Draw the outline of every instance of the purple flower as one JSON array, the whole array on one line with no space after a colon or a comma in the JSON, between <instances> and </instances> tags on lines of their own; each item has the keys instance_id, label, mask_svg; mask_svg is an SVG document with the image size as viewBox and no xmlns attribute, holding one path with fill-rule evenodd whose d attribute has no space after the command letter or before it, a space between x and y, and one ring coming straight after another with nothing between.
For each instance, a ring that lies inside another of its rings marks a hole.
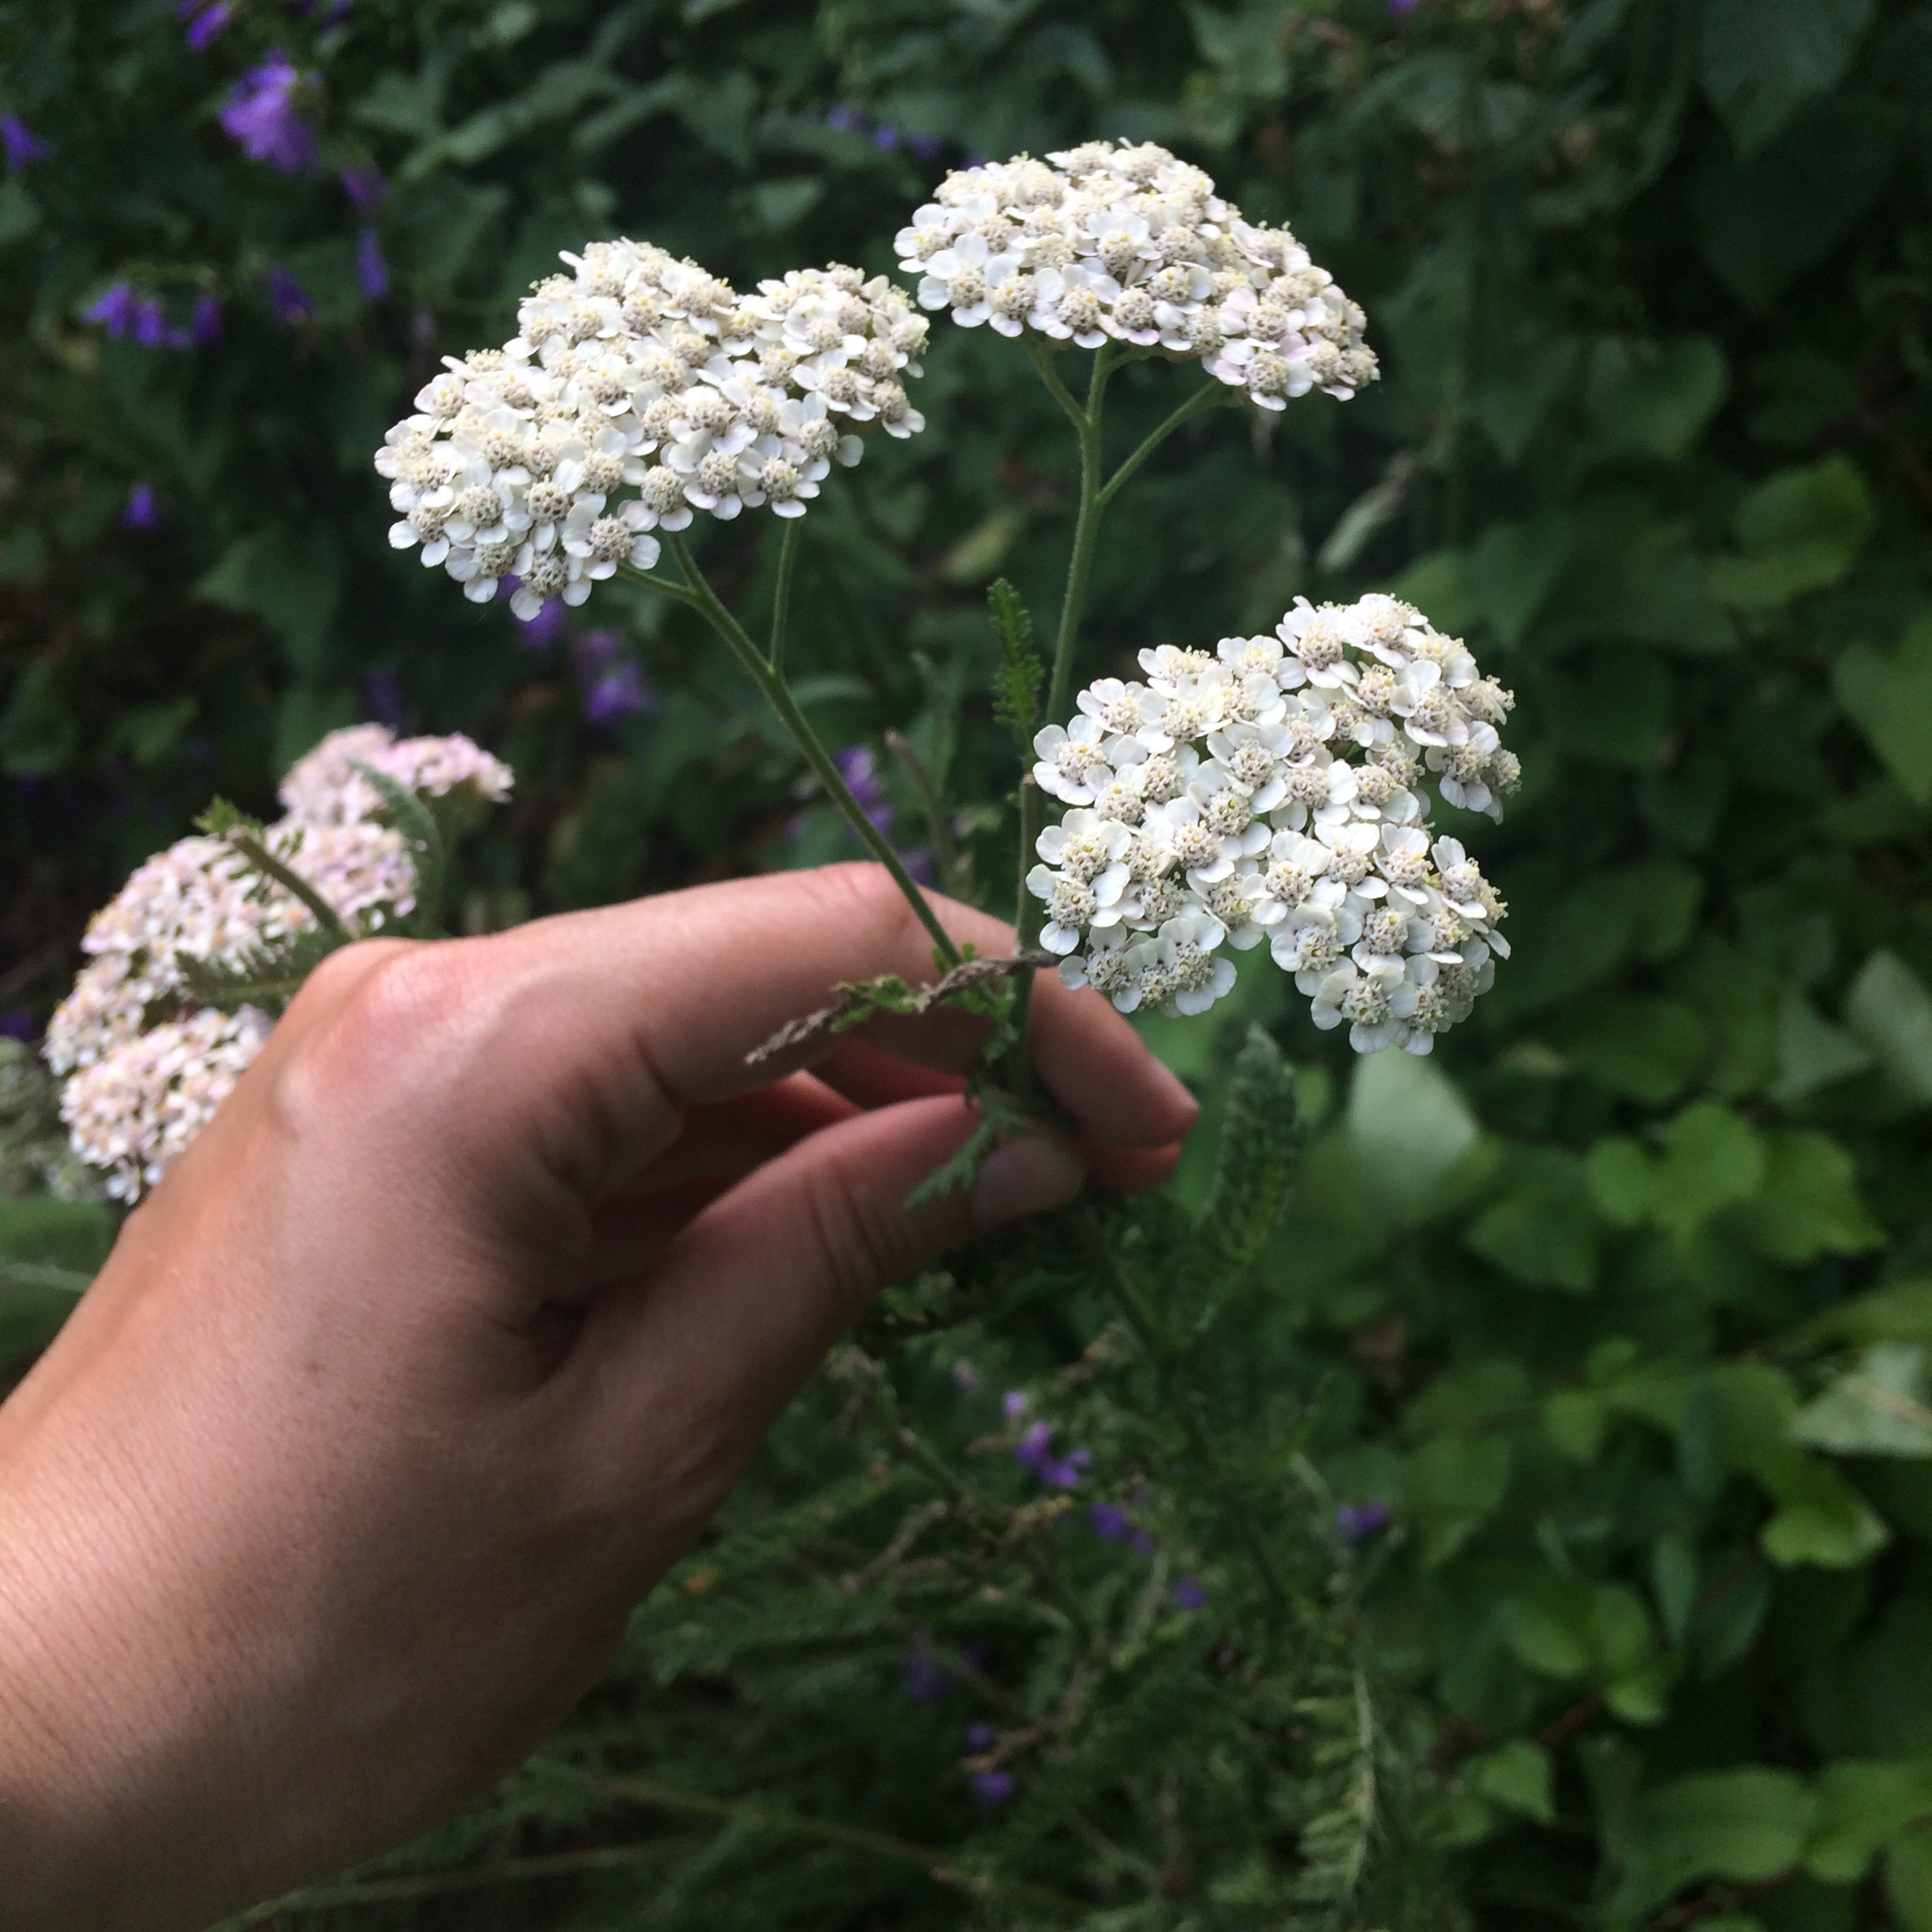
<instances>
[{"instance_id":1,"label":"purple flower","mask_svg":"<svg viewBox=\"0 0 1932 1932\"><path fill-rule=\"evenodd\" d=\"M1357 1548L1389 1526L1392 1513L1389 1504L1381 1499L1371 1499L1359 1504L1343 1504L1335 1511L1335 1532L1337 1540L1346 1547Z\"/></svg>"},{"instance_id":2,"label":"purple flower","mask_svg":"<svg viewBox=\"0 0 1932 1932\"><path fill-rule=\"evenodd\" d=\"M1055 1456L1053 1446L1054 1429L1043 1420L1029 1425L1013 1448L1014 1458L1049 1487L1073 1488L1080 1482L1080 1473L1091 1460L1090 1451L1076 1448L1064 1457Z\"/></svg>"},{"instance_id":3,"label":"purple flower","mask_svg":"<svg viewBox=\"0 0 1932 1932\"><path fill-rule=\"evenodd\" d=\"M968 1727L964 1735L965 1747L969 1752L978 1753L989 1749L994 1742L996 1733L991 1726L980 1722Z\"/></svg>"},{"instance_id":4,"label":"purple flower","mask_svg":"<svg viewBox=\"0 0 1932 1932\"><path fill-rule=\"evenodd\" d=\"M277 265L270 265L266 274L269 299L277 318L285 324L292 325L312 314L313 301L302 284L291 272Z\"/></svg>"},{"instance_id":5,"label":"purple flower","mask_svg":"<svg viewBox=\"0 0 1932 1932\"><path fill-rule=\"evenodd\" d=\"M152 297L140 297L134 301L131 314L131 332L137 344L148 347L178 346L173 340L161 303Z\"/></svg>"},{"instance_id":6,"label":"purple flower","mask_svg":"<svg viewBox=\"0 0 1932 1932\"><path fill-rule=\"evenodd\" d=\"M656 712L657 703L635 661L626 659L602 673L585 691L584 716L590 723L606 726L627 717Z\"/></svg>"},{"instance_id":7,"label":"purple flower","mask_svg":"<svg viewBox=\"0 0 1932 1932\"><path fill-rule=\"evenodd\" d=\"M1129 1519L1117 1505L1096 1502L1091 1506L1089 1513L1091 1526L1095 1533L1106 1541L1119 1541L1125 1539L1130 1526Z\"/></svg>"},{"instance_id":8,"label":"purple flower","mask_svg":"<svg viewBox=\"0 0 1932 1932\"><path fill-rule=\"evenodd\" d=\"M998 1770L983 1770L970 1773L968 1780L980 1801L990 1807L997 1807L1009 1799L1015 1788L1015 1780L1012 1773Z\"/></svg>"},{"instance_id":9,"label":"purple flower","mask_svg":"<svg viewBox=\"0 0 1932 1932\"><path fill-rule=\"evenodd\" d=\"M946 1695L950 1688L950 1679L943 1667L927 1651L922 1649L912 1651L905 1660L903 1670L903 1687L905 1695L915 1701L930 1702Z\"/></svg>"},{"instance_id":10,"label":"purple flower","mask_svg":"<svg viewBox=\"0 0 1932 1932\"><path fill-rule=\"evenodd\" d=\"M83 320L103 324L110 339L121 339L134 326L141 304L126 280L118 280L110 286L96 301L82 311Z\"/></svg>"},{"instance_id":11,"label":"purple flower","mask_svg":"<svg viewBox=\"0 0 1932 1932\"><path fill-rule=\"evenodd\" d=\"M841 103L833 106L826 114L826 125L840 131L863 131L867 122L867 116L847 104Z\"/></svg>"},{"instance_id":12,"label":"purple flower","mask_svg":"<svg viewBox=\"0 0 1932 1932\"><path fill-rule=\"evenodd\" d=\"M384 667L372 670L363 675L362 687L366 708L370 717L395 730L401 731L405 721L405 705L399 678L395 669Z\"/></svg>"},{"instance_id":13,"label":"purple flower","mask_svg":"<svg viewBox=\"0 0 1932 1932\"><path fill-rule=\"evenodd\" d=\"M0 1037L9 1038L24 1042L35 1039L39 1031L30 1010L23 1007L14 1007L0 1013Z\"/></svg>"},{"instance_id":14,"label":"purple flower","mask_svg":"<svg viewBox=\"0 0 1932 1932\"><path fill-rule=\"evenodd\" d=\"M1204 1608L1208 1601L1208 1593L1197 1578L1190 1574L1184 1574L1175 1580L1170 1588L1170 1596L1178 1606L1185 1611L1193 1612Z\"/></svg>"},{"instance_id":15,"label":"purple flower","mask_svg":"<svg viewBox=\"0 0 1932 1932\"><path fill-rule=\"evenodd\" d=\"M18 116L10 113L0 115L0 147L3 147L6 159L11 169L19 171L47 157L51 150Z\"/></svg>"},{"instance_id":16,"label":"purple flower","mask_svg":"<svg viewBox=\"0 0 1932 1932\"><path fill-rule=\"evenodd\" d=\"M191 50L200 51L211 44L224 31L232 18L232 9L227 0L219 0L191 20L185 35L186 43ZM178 17L193 12L193 8L177 8Z\"/></svg>"},{"instance_id":17,"label":"purple flower","mask_svg":"<svg viewBox=\"0 0 1932 1932\"><path fill-rule=\"evenodd\" d=\"M123 527L135 531L149 531L159 527L161 519L156 493L151 484L140 483L132 489L118 519Z\"/></svg>"},{"instance_id":18,"label":"purple flower","mask_svg":"<svg viewBox=\"0 0 1932 1932\"><path fill-rule=\"evenodd\" d=\"M886 786L878 775L875 755L868 746L852 744L835 752L833 761L850 792L868 818L882 833L890 833L892 814Z\"/></svg>"},{"instance_id":19,"label":"purple flower","mask_svg":"<svg viewBox=\"0 0 1932 1932\"><path fill-rule=\"evenodd\" d=\"M1002 1412L1009 1421L1017 1421L1031 1406L1031 1398L1024 1391L1016 1390L1007 1392L1002 1398Z\"/></svg>"},{"instance_id":20,"label":"purple flower","mask_svg":"<svg viewBox=\"0 0 1932 1932\"><path fill-rule=\"evenodd\" d=\"M304 77L277 48L264 62L245 73L219 116L222 126L252 159L264 162L284 175L293 175L313 167L317 155L314 132L294 110L294 95L305 80L313 85L316 76Z\"/></svg>"},{"instance_id":21,"label":"purple flower","mask_svg":"<svg viewBox=\"0 0 1932 1932\"><path fill-rule=\"evenodd\" d=\"M1387 0L1387 9L1390 16L1398 18L1405 16L1414 10L1420 3L1420 0Z\"/></svg>"},{"instance_id":22,"label":"purple flower","mask_svg":"<svg viewBox=\"0 0 1932 1932\"><path fill-rule=\"evenodd\" d=\"M205 292L197 296L192 309L188 332L189 343L195 347L208 347L218 344L223 337L223 305L215 295Z\"/></svg>"},{"instance_id":23,"label":"purple flower","mask_svg":"<svg viewBox=\"0 0 1932 1932\"><path fill-rule=\"evenodd\" d=\"M380 299L388 290L390 274L380 249L375 227L367 225L359 230L355 253L358 284L364 298L371 301Z\"/></svg>"},{"instance_id":24,"label":"purple flower","mask_svg":"<svg viewBox=\"0 0 1932 1932\"><path fill-rule=\"evenodd\" d=\"M943 144L938 138L930 135L912 134L907 137L907 144L915 156L922 161L930 162L936 158L941 152Z\"/></svg>"},{"instance_id":25,"label":"purple flower","mask_svg":"<svg viewBox=\"0 0 1932 1932\"><path fill-rule=\"evenodd\" d=\"M897 127L889 124L882 124L874 131L871 137L874 146L882 152L892 152L898 147L901 137Z\"/></svg>"},{"instance_id":26,"label":"purple flower","mask_svg":"<svg viewBox=\"0 0 1932 1932\"><path fill-rule=\"evenodd\" d=\"M373 213L388 194L387 182L378 168L373 163L342 169L339 178L344 193L358 211L365 215Z\"/></svg>"}]
</instances>

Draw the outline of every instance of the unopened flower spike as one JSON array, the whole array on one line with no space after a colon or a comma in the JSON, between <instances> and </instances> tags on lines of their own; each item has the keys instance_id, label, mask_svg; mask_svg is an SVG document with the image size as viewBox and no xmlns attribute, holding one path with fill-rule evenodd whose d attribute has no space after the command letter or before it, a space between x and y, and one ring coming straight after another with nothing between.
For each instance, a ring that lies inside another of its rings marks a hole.
<instances>
[{"instance_id":1,"label":"unopened flower spike","mask_svg":"<svg viewBox=\"0 0 1932 1932\"><path fill-rule=\"evenodd\" d=\"M929 325L891 283L841 266L792 271L745 296L701 267L649 245L616 240L563 256L571 271L541 282L519 307L518 334L503 346L455 359L416 397L416 413L392 428L375 461L399 517L390 539L462 582L472 601L489 601L508 575L519 578L511 609L528 622L554 597L578 605L621 567L650 569L661 553L657 531L680 532L701 512L725 521L758 507L787 519L803 515L833 463L856 465L871 431L904 438L925 426L903 385L917 373Z\"/></svg>"},{"instance_id":2,"label":"unopened flower spike","mask_svg":"<svg viewBox=\"0 0 1932 1932\"><path fill-rule=\"evenodd\" d=\"M956 323L1090 349L1112 342L1176 360L1192 360L1270 411L1316 388L1345 399L1377 376L1376 359L1364 343L1365 316L1286 229L1249 223L1205 173L1155 144L1099 140L1035 159L1025 155L952 172L896 238L902 270L919 277L918 301L928 310L949 309Z\"/></svg>"},{"instance_id":3,"label":"unopened flower spike","mask_svg":"<svg viewBox=\"0 0 1932 1932\"><path fill-rule=\"evenodd\" d=\"M1458 840L1432 834L1427 796L1500 819L1520 767L1499 739L1514 698L1481 673L1468 648L1395 597L1372 594L1349 606L1295 605L1271 635L1222 639L1214 654L1165 645L1140 653L1144 680L1099 680L1079 695L1077 716L1037 734L1035 782L1071 809L1041 834L1028 885L1048 911L1041 943L1062 957L1061 978L1071 987L1093 984L1124 1012L1148 1005L1171 1015L1204 1013L1235 983L1230 952L1267 945L1275 965L1293 975L1318 1027L1347 1026L1356 1050L1425 1053L1492 983L1495 957L1507 957L1503 904Z\"/></svg>"}]
</instances>

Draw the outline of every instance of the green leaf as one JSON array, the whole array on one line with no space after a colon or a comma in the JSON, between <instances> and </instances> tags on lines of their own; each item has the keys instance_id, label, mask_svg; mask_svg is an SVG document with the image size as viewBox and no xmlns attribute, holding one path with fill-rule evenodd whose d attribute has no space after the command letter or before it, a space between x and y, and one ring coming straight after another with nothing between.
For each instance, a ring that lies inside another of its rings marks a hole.
<instances>
[{"instance_id":1,"label":"green leaf","mask_svg":"<svg viewBox=\"0 0 1932 1932\"><path fill-rule=\"evenodd\" d=\"M415 906L410 924L426 934L440 934L447 859L446 841L436 816L422 800L389 774L361 760L351 760L352 767L376 790L384 803L378 817L399 833L415 874Z\"/></svg>"},{"instance_id":2,"label":"green leaf","mask_svg":"<svg viewBox=\"0 0 1932 1932\"><path fill-rule=\"evenodd\" d=\"M1801 1412L1792 1428L1799 1440L1836 1454L1932 1458L1932 1408L1926 1406L1926 1350L1918 1344L1885 1342L1868 1350L1855 1368L1839 1376Z\"/></svg>"},{"instance_id":3,"label":"green leaf","mask_svg":"<svg viewBox=\"0 0 1932 1932\"><path fill-rule=\"evenodd\" d=\"M1526 1147L1513 1151L1509 1160L1506 1193L1479 1216L1465 1237L1466 1245L1522 1283L1585 1293L1595 1286L1597 1260L1594 1219L1582 1161L1556 1150Z\"/></svg>"},{"instance_id":4,"label":"green leaf","mask_svg":"<svg viewBox=\"0 0 1932 1932\"><path fill-rule=\"evenodd\" d=\"M1906 630L1895 653L1885 655L1864 646L1853 646L1840 657L1834 670L1834 688L1841 707L1870 740L1889 772L1911 798L1921 805L1932 804L1932 612L1919 617Z\"/></svg>"},{"instance_id":5,"label":"green leaf","mask_svg":"<svg viewBox=\"0 0 1932 1932\"><path fill-rule=\"evenodd\" d=\"M995 719L1013 735L1024 761L1031 761L1039 692L1046 669L1035 646L1032 617L1011 584L1002 577L989 587L987 596L993 626L1002 654L994 685L993 706Z\"/></svg>"},{"instance_id":6,"label":"green leaf","mask_svg":"<svg viewBox=\"0 0 1932 1932\"><path fill-rule=\"evenodd\" d=\"M1301 1140L1294 1071L1264 1028L1251 1025L1230 1080L1216 1155L1216 1169L1197 1227L1201 1277L1208 1283L1210 1303L1238 1285L1260 1254L1288 1201Z\"/></svg>"},{"instance_id":7,"label":"green leaf","mask_svg":"<svg viewBox=\"0 0 1932 1932\"><path fill-rule=\"evenodd\" d=\"M1767 1878L1799 1861L1817 1817L1818 1801L1800 1778L1790 1772L1750 1768L1708 1772L1675 1780L1642 1793L1632 1805L1615 1846L1623 1871L1605 1911L1611 1924L1628 1924L1694 1878L1748 1881Z\"/></svg>"},{"instance_id":8,"label":"green leaf","mask_svg":"<svg viewBox=\"0 0 1932 1932\"><path fill-rule=\"evenodd\" d=\"M1848 573L1869 537L1877 515L1867 488L1860 474L1843 457L1833 456L1814 466L1781 472L1758 486L1743 500L1735 521L1740 553L1713 561L1709 568L1711 588L1720 601L1739 609L1762 611L1779 608L1799 595L1835 584Z\"/></svg>"},{"instance_id":9,"label":"green leaf","mask_svg":"<svg viewBox=\"0 0 1932 1932\"><path fill-rule=\"evenodd\" d=\"M1880 950L1867 959L1848 993L1844 1017L1848 1029L1874 1055L1887 1086L1905 1099L1920 1105L1932 1103L1932 994L1905 964L1889 951Z\"/></svg>"},{"instance_id":10,"label":"green leaf","mask_svg":"<svg viewBox=\"0 0 1932 1932\"><path fill-rule=\"evenodd\" d=\"M1802 103L1834 87L1842 77L1872 17L1874 0L1703 0L1698 24L1697 72L1704 92L1724 118L1740 154L1752 154L1781 129Z\"/></svg>"},{"instance_id":11,"label":"green leaf","mask_svg":"<svg viewBox=\"0 0 1932 1932\"><path fill-rule=\"evenodd\" d=\"M1725 359L1718 343L1706 336L1685 336L1663 344L1608 337L1598 343L1591 354L1586 383L1586 404L1597 429L1599 447L1610 454L1633 453L1673 462L1688 452L1722 401L1728 384Z\"/></svg>"},{"instance_id":12,"label":"green leaf","mask_svg":"<svg viewBox=\"0 0 1932 1932\"><path fill-rule=\"evenodd\" d=\"M1548 1750L1530 1739L1518 1738L1473 1761L1470 1773L1475 1789L1494 1802L1546 1825L1554 1822L1553 1765Z\"/></svg>"},{"instance_id":13,"label":"green leaf","mask_svg":"<svg viewBox=\"0 0 1932 1932\"><path fill-rule=\"evenodd\" d=\"M324 958L351 941L346 932L312 927L276 945L248 949L231 963L178 959L184 1002L233 1013L246 1005L279 1017Z\"/></svg>"},{"instance_id":14,"label":"green leaf","mask_svg":"<svg viewBox=\"0 0 1932 1932\"><path fill-rule=\"evenodd\" d=\"M1762 1136L1766 1173L1761 1193L1739 1215L1737 1226L1752 1245L1776 1260L1792 1264L1807 1263L1825 1253L1856 1253L1879 1245L1884 1237L1859 1197L1855 1163L1841 1145L1821 1133L1776 1129Z\"/></svg>"},{"instance_id":15,"label":"green leaf","mask_svg":"<svg viewBox=\"0 0 1932 1932\"><path fill-rule=\"evenodd\" d=\"M1799 1101L1824 1087L1871 1069L1873 1054L1850 1033L1825 1020L1802 994L1792 992L1779 1009L1777 1040L1777 1076L1769 1090L1772 1098L1787 1103Z\"/></svg>"},{"instance_id":16,"label":"green leaf","mask_svg":"<svg viewBox=\"0 0 1932 1932\"><path fill-rule=\"evenodd\" d=\"M1590 1003L1569 1026L1557 1029L1552 1039L1574 1067L1616 1093L1655 1106L1674 1099L1688 1085L1706 1054L1709 1036L1696 1010L1679 1001L1653 998L1634 998Z\"/></svg>"},{"instance_id":17,"label":"green leaf","mask_svg":"<svg viewBox=\"0 0 1932 1932\"><path fill-rule=\"evenodd\" d=\"M1479 1435L1441 1434L1428 1439L1411 1457L1406 1480L1407 1500L1422 1529L1422 1556L1425 1566L1434 1567L1447 1560L1500 1506L1507 1489L1513 1462L1510 1443L1503 1436L1492 1432Z\"/></svg>"},{"instance_id":18,"label":"green leaf","mask_svg":"<svg viewBox=\"0 0 1932 1932\"><path fill-rule=\"evenodd\" d=\"M1677 1531L1667 1531L1658 1537L1652 1552L1652 1585L1664 1629L1672 1645L1681 1644L1689 1629L1698 1592L1699 1567L1695 1550L1687 1537Z\"/></svg>"},{"instance_id":19,"label":"green leaf","mask_svg":"<svg viewBox=\"0 0 1932 1932\"><path fill-rule=\"evenodd\" d=\"M1359 1059L1355 1068L1348 1110L1348 1135L1366 1189L1377 1200L1400 1215L1421 1208L1440 1181L1474 1148L1479 1134L1477 1121L1449 1078L1432 1060L1388 1052Z\"/></svg>"},{"instance_id":20,"label":"green leaf","mask_svg":"<svg viewBox=\"0 0 1932 1932\"><path fill-rule=\"evenodd\" d=\"M1657 1170L1653 1217L1660 1226L1682 1238L1690 1235L1720 1208L1756 1194L1764 1178L1766 1156L1757 1135L1730 1110L1707 1101L1688 1107L1672 1124Z\"/></svg>"},{"instance_id":21,"label":"green leaf","mask_svg":"<svg viewBox=\"0 0 1932 1932\"><path fill-rule=\"evenodd\" d=\"M115 1219L105 1207L95 1202L64 1200L39 1194L17 1199L0 1198L0 1260L65 1271L77 1275L84 1282L101 1267L114 1241Z\"/></svg>"},{"instance_id":22,"label":"green leaf","mask_svg":"<svg viewBox=\"0 0 1932 1932\"><path fill-rule=\"evenodd\" d=\"M1901 1834L1887 1848L1885 1864L1885 1896L1904 1932L1932 1932L1932 1835L1922 1831Z\"/></svg>"}]
</instances>

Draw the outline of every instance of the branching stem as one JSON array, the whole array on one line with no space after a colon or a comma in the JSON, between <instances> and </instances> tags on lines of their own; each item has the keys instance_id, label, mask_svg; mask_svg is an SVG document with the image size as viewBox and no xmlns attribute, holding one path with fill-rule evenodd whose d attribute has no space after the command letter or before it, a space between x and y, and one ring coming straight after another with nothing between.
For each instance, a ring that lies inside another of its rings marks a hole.
<instances>
[{"instance_id":1,"label":"branching stem","mask_svg":"<svg viewBox=\"0 0 1932 1932\"><path fill-rule=\"evenodd\" d=\"M684 579L679 585L646 571L629 572L632 577L686 604L702 616L766 698L823 788L841 811L856 836L889 873L934 942L938 956L948 968L960 963L961 955L899 856L859 804L796 700L781 671L776 670L713 590L680 534L672 534L668 544Z\"/></svg>"}]
</instances>

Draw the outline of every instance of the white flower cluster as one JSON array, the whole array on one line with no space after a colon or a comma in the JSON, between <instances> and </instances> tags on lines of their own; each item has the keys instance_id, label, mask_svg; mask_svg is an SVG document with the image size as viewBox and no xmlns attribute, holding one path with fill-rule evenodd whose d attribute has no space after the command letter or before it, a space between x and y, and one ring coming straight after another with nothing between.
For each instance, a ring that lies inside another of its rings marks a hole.
<instances>
[{"instance_id":1,"label":"white flower cluster","mask_svg":"<svg viewBox=\"0 0 1932 1932\"><path fill-rule=\"evenodd\" d=\"M1366 318L1286 229L1253 226L1216 193L1211 177L1155 144L1099 140L1038 159L1024 155L951 173L896 239L903 270L920 276L917 299L927 309L949 309L956 322L1017 336L1029 328L1052 340L1095 349L1110 339L1178 359L1193 359L1264 409L1275 410L1315 388L1344 399L1376 377L1376 359L1362 341Z\"/></svg>"},{"instance_id":2,"label":"white flower cluster","mask_svg":"<svg viewBox=\"0 0 1932 1932\"><path fill-rule=\"evenodd\" d=\"M415 398L417 413L392 427L375 460L400 518L390 533L397 549L420 545L425 566L441 565L474 601L490 600L507 574L521 580L511 608L527 620L552 596L576 605L623 564L649 569L660 554L653 530L682 530L700 509L724 520L761 505L784 518L802 515L833 461L854 465L872 428L903 439L924 428L901 380L915 374L930 325L887 279L837 264L765 281L747 298L698 265L650 245L617 240L563 256L574 271L541 282L519 306L519 334L503 347L454 359Z\"/></svg>"},{"instance_id":3,"label":"white flower cluster","mask_svg":"<svg viewBox=\"0 0 1932 1932\"><path fill-rule=\"evenodd\" d=\"M1514 698L1481 672L1462 641L1440 635L1412 606L1372 594L1346 608L1297 602L1271 635L1222 639L1216 655L1165 646L1140 653L1146 682L1102 679L1080 694L1077 717L1038 733L1034 781L1073 809L1042 833L1028 887L1047 907L1042 944L1063 957L1059 973L1068 986L1094 985L1124 1012L1147 1004L1172 1015L1203 1013L1234 985L1234 967L1222 950L1267 945L1326 1029L1347 1021L1356 1050L1430 1052L1435 1036L1466 1017L1509 949L1498 932L1504 905L1456 839L1431 837L1424 792L1432 780L1443 800L1502 817L1499 796L1515 787L1520 768L1497 736Z\"/></svg>"},{"instance_id":4,"label":"white flower cluster","mask_svg":"<svg viewBox=\"0 0 1932 1932\"><path fill-rule=\"evenodd\" d=\"M51 1020L43 1051L52 1070L68 1078L61 1110L80 1159L107 1172L110 1195L131 1201L152 1184L205 1122L266 1039L272 1021L249 1007L232 1015L203 1007L144 1028L148 1009L178 1002L189 963L238 966L247 955L314 927L313 911L279 883L261 878L227 840L193 836L144 862L90 924L81 944L90 960ZM382 802L350 761L387 770L418 793L439 797L465 785L492 803L507 793L510 770L462 736L396 741L387 727L365 724L334 733L290 770L280 793L289 814L264 833L266 847L317 893L354 932L372 933L414 908L414 873L399 833L370 821Z\"/></svg>"}]
</instances>

